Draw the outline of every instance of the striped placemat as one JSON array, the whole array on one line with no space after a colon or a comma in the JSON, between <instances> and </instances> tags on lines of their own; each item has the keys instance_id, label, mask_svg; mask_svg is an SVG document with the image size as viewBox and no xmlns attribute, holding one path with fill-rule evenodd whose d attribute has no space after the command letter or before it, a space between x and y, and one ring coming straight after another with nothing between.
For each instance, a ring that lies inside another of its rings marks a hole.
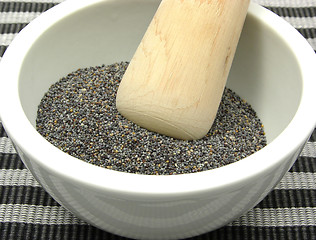
<instances>
[{"instance_id":1,"label":"striped placemat","mask_svg":"<svg viewBox=\"0 0 316 240\"><path fill-rule=\"evenodd\" d=\"M78 239L86 240L103 239L126 239L95 228L74 216L51 198L40 186L25 167L16 153L0 122L0 239ZM193 238L196 239L316 239L316 129L313 134L295 164L273 191L261 202L246 214L221 229ZM0 60L5 51L17 33L31 21L43 12L61 2L63 0L0 0ZM316 0L252 0L276 13L291 24L305 37L316 51Z\"/></svg>"}]
</instances>

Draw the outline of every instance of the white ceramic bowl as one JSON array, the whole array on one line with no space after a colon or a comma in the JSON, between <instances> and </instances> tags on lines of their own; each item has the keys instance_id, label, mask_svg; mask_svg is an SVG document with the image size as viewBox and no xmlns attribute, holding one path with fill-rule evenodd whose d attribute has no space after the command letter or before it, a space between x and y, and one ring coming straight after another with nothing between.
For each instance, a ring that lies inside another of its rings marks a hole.
<instances>
[{"instance_id":1,"label":"white ceramic bowl","mask_svg":"<svg viewBox=\"0 0 316 240\"><path fill-rule=\"evenodd\" d=\"M37 107L45 91L61 77L78 68L130 60L160 1L156 0L69 0L44 13L22 30L7 50L1 62L1 89L5 89L0 96L2 122L23 161L41 185L60 203L79 217L100 228L110 232L132 238L155 239L174 239L188 237L204 233L220 227L230 222L255 205L266 196L293 164L315 126L314 96L315 88L315 53L299 33L276 15L255 4L251 4L228 82L228 86L234 90L252 105L264 123L268 141L268 145L258 152L236 163L214 170L199 173L171 176L152 176L123 173L105 169L83 162L64 153L47 142L35 129L35 122Z\"/></svg>"}]
</instances>

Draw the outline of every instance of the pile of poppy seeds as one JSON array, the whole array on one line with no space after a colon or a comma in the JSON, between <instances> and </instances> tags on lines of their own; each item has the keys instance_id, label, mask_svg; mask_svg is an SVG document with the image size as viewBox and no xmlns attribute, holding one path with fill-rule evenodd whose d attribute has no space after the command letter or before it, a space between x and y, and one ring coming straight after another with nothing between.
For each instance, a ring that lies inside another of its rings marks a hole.
<instances>
[{"instance_id":1,"label":"pile of poppy seeds","mask_svg":"<svg viewBox=\"0 0 316 240\"><path fill-rule=\"evenodd\" d=\"M214 124L207 135L203 139L189 141L176 139L152 132L140 127L119 114L115 105L116 93L121 79L128 65L127 61L106 66L105 65L79 69L71 73L51 86L40 102L37 115L36 126L39 133L55 146L70 155L92 164L109 169L132 173L152 175L166 175L190 173L203 171L217 168L235 162L248 156L263 148L267 144L262 123L251 106L232 91L226 87Z\"/></svg>"}]
</instances>

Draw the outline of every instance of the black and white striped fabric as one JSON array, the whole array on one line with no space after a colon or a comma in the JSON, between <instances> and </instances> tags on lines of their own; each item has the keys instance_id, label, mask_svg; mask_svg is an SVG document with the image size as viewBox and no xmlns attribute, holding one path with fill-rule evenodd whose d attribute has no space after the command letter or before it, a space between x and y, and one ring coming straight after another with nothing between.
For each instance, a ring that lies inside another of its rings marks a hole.
<instances>
[{"instance_id":1,"label":"black and white striped fabric","mask_svg":"<svg viewBox=\"0 0 316 240\"><path fill-rule=\"evenodd\" d=\"M126 239L103 231L96 228L75 217L56 202L43 190L23 164L16 153L0 122L0 239L76 239L88 240L103 239ZM246 214L221 229L199 236L193 239L316 239L316 129L291 170L287 173L280 183L264 200ZM62 2L62 0L0 0L0 60L6 49L18 32L32 20L48 9ZM279 15L291 24L305 37L316 51L316 0L253 0Z\"/></svg>"}]
</instances>

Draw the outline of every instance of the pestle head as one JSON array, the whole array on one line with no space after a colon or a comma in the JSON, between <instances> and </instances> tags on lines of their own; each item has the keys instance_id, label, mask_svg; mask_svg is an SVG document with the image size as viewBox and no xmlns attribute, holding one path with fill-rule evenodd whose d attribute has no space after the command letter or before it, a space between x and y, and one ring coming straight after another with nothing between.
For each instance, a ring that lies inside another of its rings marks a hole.
<instances>
[{"instance_id":1,"label":"pestle head","mask_svg":"<svg viewBox=\"0 0 316 240\"><path fill-rule=\"evenodd\" d=\"M206 135L213 123L217 112L245 19L250 0L208 0L204 1L190 0L183 1L179 0L162 0L160 5L141 42L121 82L117 93L116 104L117 109L124 117L149 130L180 139L189 140L201 138Z\"/></svg>"}]
</instances>

